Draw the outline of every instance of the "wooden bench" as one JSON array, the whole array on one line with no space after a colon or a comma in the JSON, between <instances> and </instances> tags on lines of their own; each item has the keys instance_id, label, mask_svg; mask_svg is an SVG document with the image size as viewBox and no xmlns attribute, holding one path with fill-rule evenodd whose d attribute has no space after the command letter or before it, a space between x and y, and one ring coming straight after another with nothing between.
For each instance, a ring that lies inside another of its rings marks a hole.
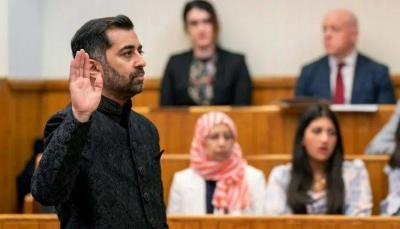
<instances>
[{"instance_id":1,"label":"wooden bench","mask_svg":"<svg viewBox=\"0 0 400 229\"><path fill-rule=\"evenodd\" d=\"M350 160L357 158L362 159L365 163L369 173L370 182L372 187L373 197L373 215L379 215L379 203L386 197L388 188L387 178L383 171L384 166L387 164L388 156L384 155L375 156L359 155L347 155L345 159ZM162 173L162 177L164 189L164 198L166 205L168 202L168 198L171 184L175 172L185 169L189 166L189 154L166 154L161 157ZM277 165L287 163L291 160L291 155L248 155L246 158L249 164L263 171L267 180L272 168Z\"/></svg>"}]
</instances>

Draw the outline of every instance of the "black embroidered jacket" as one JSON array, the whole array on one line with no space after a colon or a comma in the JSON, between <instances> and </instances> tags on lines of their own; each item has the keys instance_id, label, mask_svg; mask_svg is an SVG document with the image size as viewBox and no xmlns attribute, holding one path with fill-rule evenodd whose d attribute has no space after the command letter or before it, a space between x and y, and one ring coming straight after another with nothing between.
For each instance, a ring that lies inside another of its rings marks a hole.
<instances>
[{"instance_id":1,"label":"black embroidered jacket","mask_svg":"<svg viewBox=\"0 0 400 229\"><path fill-rule=\"evenodd\" d=\"M50 118L45 128L45 150L41 162L32 179L32 193L36 200L45 205L55 205L61 224L61 228L141 228L168 228L166 221L165 208L163 201L163 192L161 178L159 137L156 127L143 116L132 111L130 101L122 107L113 101L103 96L100 104L87 123L79 123L73 116L71 106L57 113Z\"/></svg>"}]
</instances>

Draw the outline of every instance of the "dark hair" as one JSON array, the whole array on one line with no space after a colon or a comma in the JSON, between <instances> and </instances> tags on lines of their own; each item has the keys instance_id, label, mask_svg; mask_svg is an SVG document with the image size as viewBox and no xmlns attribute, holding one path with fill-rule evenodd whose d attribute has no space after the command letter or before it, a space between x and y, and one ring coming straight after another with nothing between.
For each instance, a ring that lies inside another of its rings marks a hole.
<instances>
[{"instance_id":1,"label":"dark hair","mask_svg":"<svg viewBox=\"0 0 400 229\"><path fill-rule=\"evenodd\" d=\"M187 2L184 8L183 15L183 17L184 27L186 31L187 21L187 15L190 10L194 8L197 8L205 11L210 14L210 20L213 26L213 29L215 33L215 35L217 35L219 31L219 25L217 15L215 10L211 3L201 0L193 0L195 1L191 1Z\"/></svg>"},{"instance_id":2,"label":"dark hair","mask_svg":"<svg viewBox=\"0 0 400 229\"><path fill-rule=\"evenodd\" d=\"M310 189L312 185L314 176L308 157L307 153L303 144L303 139L305 131L311 122L318 118L325 117L332 121L336 130L337 142L333 153L326 163L325 169L327 184L326 188L327 194L327 210L326 214L343 214L344 204L344 185L342 176L343 149L340 128L336 116L327 106L317 105L313 105L304 113L300 119L295 138L292 159L292 163L291 178L288 189L287 196L288 203L294 214L307 214L306 205L310 202L310 198L307 193Z\"/></svg>"},{"instance_id":3,"label":"dark hair","mask_svg":"<svg viewBox=\"0 0 400 229\"><path fill-rule=\"evenodd\" d=\"M39 153L43 153L44 149L44 143L42 138L37 138L34 140L33 147L33 154L35 158Z\"/></svg>"},{"instance_id":4,"label":"dark hair","mask_svg":"<svg viewBox=\"0 0 400 229\"><path fill-rule=\"evenodd\" d=\"M71 47L74 58L78 50L83 49L88 53L91 58L104 63L105 59L105 54L106 50L112 46L112 45L107 36L106 31L111 28L120 28L129 30L134 28L133 24L127 16L119 15L115 17L109 17L103 18L93 19L85 23L75 34L71 41Z\"/></svg>"},{"instance_id":5,"label":"dark hair","mask_svg":"<svg viewBox=\"0 0 400 229\"><path fill-rule=\"evenodd\" d=\"M395 133L395 149L389 161L389 166L394 169L399 168L400 168L400 123L399 121L396 132Z\"/></svg>"}]
</instances>

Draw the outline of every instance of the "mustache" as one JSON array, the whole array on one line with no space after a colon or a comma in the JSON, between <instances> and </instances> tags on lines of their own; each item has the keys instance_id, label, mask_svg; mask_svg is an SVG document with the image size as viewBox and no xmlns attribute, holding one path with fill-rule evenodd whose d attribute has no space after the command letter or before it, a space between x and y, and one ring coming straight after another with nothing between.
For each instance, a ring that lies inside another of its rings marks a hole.
<instances>
[{"instance_id":1,"label":"mustache","mask_svg":"<svg viewBox=\"0 0 400 229\"><path fill-rule=\"evenodd\" d=\"M131 79L138 77L140 75L144 75L145 73L144 69L142 68L140 68L130 73L129 76Z\"/></svg>"}]
</instances>

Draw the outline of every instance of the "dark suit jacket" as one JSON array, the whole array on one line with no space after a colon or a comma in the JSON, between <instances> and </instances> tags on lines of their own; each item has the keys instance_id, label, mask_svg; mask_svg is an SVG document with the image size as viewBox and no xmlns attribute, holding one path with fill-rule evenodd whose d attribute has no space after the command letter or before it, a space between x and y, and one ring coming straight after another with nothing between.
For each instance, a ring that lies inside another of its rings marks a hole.
<instances>
[{"instance_id":1,"label":"dark suit jacket","mask_svg":"<svg viewBox=\"0 0 400 229\"><path fill-rule=\"evenodd\" d=\"M211 102L211 105L250 105L251 101L251 92L252 88L251 81L244 57L243 55L232 53L219 48L217 50L218 55L217 68L213 87L214 97ZM180 54L174 55L169 59L164 75L161 86L160 101L160 106L184 106L197 105L190 97L188 92L190 68L193 57L193 51L189 51Z\"/></svg>"},{"instance_id":2,"label":"dark suit jacket","mask_svg":"<svg viewBox=\"0 0 400 229\"><path fill-rule=\"evenodd\" d=\"M378 63L361 54L358 54L357 58L352 91L351 102L353 104L392 104L396 102L394 91L390 78L388 67ZM302 96L324 98L330 100L332 99L330 83L330 70L328 57L325 56L320 59L303 67L299 78L297 82L295 95L297 97Z\"/></svg>"}]
</instances>

